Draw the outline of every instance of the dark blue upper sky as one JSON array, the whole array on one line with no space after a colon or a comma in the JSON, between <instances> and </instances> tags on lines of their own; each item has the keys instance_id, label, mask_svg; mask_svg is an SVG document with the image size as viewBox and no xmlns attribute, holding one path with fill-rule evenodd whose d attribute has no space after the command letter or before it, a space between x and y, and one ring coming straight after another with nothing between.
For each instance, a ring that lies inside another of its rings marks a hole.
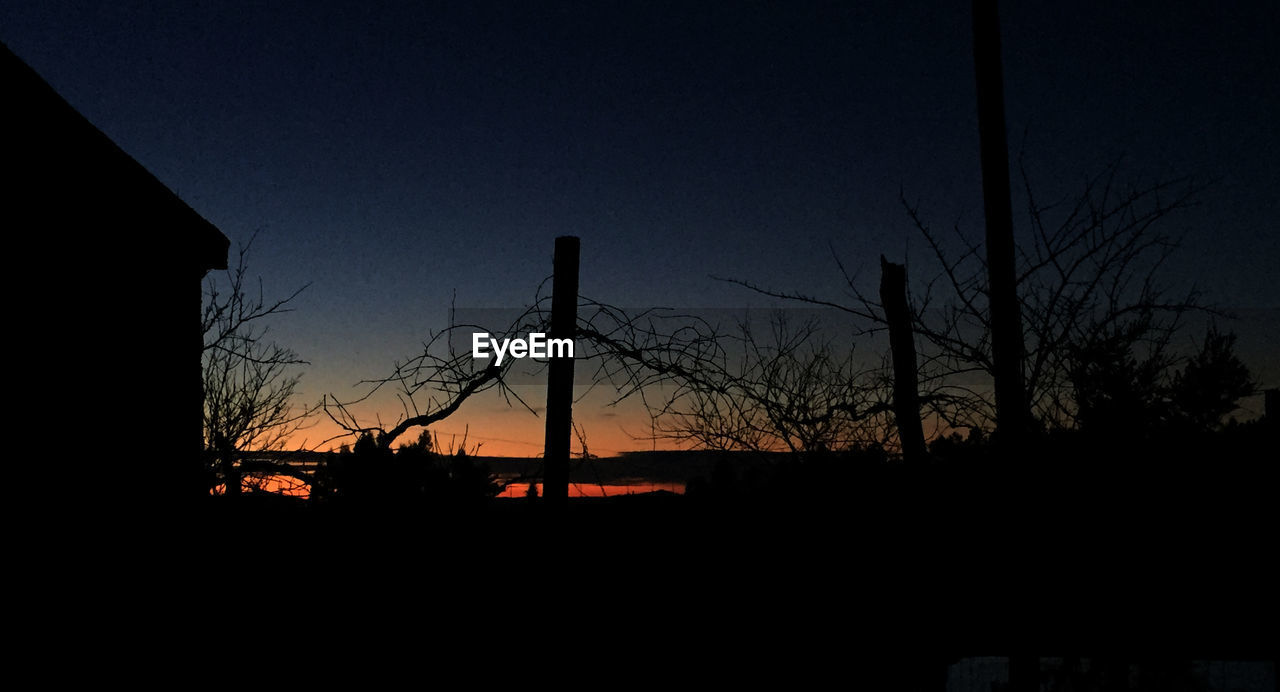
<instances>
[{"instance_id":1,"label":"dark blue upper sky","mask_svg":"<svg viewBox=\"0 0 1280 692\"><path fill-rule=\"evenodd\" d=\"M441 323L455 289L459 306L521 306L548 273L554 236L582 236L582 293L621 305L744 306L767 302L708 275L739 277L782 288L838 295L839 279L828 245L873 282L880 252L897 259L923 250L897 200L900 186L938 223L981 233L982 217L968 3L845 2L441 3L298 2L88 3L46 1L0 5L0 37L70 102L236 243L261 230L251 260L271 291L312 284L278 334L315 364L310 384L320 389L380 374ZM1011 152L1022 152L1045 194L1063 191L1123 153L1134 180L1185 174L1216 181L1196 209L1169 221L1187 235L1183 255L1169 267L1177 282L1197 281L1220 305L1273 308L1279 304L1277 221L1280 211L1277 3L1006 3L1003 12L1006 96Z\"/></svg>"}]
</instances>

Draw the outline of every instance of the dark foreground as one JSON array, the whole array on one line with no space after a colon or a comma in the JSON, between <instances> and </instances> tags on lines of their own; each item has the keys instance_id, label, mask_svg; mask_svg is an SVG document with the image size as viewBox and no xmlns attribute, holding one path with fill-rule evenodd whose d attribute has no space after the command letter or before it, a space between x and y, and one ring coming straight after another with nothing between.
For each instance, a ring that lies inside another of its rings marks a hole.
<instances>
[{"instance_id":1,"label":"dark foreground","mask_svg":"<svg viewBox=\"0 0 1280 692\"><path fill-rule=\"evenodd\" d=\"M361 648L399 652L405 660L455 665L454 649L488 657L505 673L573 671L603 666L606 674L673 674L673 661L693 662L702 683L767 679L794 690L850 680L852 689L936 689L950 662L969 656L1078 657L1123 668L1126 662L1275 660L1278 642L1277 471L1266 437L1224 454L1221 445L1091 456L1070 448L1047 450L1033 463L1000 462L982 453L914 467L846 458L816 458L782 466L772 475L721 473L693 493L572 500L559 510L523 499L454 503L392 502L379 495L311 503L253 495L143 508L118 522L110 508L50 545L71 563L60 569L78 613L108 630L125 621L141 621L150 635L207 663L211 646L249 637L259 647L302 646L308 665Z\"/></svg>"},{"instance_id":2,"label":"dark foreground","mask_svg":"<svg viewBox=\"0 0 1280 692\"><path fill-rule=\"evenodd\" d=\"M239 588L308 618L339 602L382 614L432 609L437 623L461 619L532 627L554 617L588 630L607 631L637 619L651 622L673 646L722 637L752 649L851 655L850 651L922 652L943 657L1031 652L1045 656L1154 655L1223 660L1273 657L1277 647L1276 487L1271 473L1224 473L1209 477L1131 474L1103 486L1042 473L952 474L936 470L914 474L887 474L857 490L759 498L711 497L700 500L663 493L600 500L573 500L560 512L523 500L494 501L471 507L317 506L247 497L234 502L218 501L170 521L136 526L118 545L140 564L154 564L171 573L228 585L227 598L240 603Z\"/></svg>"}]
</instances>

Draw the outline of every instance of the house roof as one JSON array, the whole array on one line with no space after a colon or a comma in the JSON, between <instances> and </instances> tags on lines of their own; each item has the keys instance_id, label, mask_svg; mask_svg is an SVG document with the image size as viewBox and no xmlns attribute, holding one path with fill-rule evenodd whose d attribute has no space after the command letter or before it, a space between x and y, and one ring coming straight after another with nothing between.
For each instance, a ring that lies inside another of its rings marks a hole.
<instances>
[{"instance_id":1,"label":"house roof","mask_svg":"<svg viewBox=\"0 0 1280 692\"><path fill-rule=\"evenodd\" d=\"M126 257L158 256L203 271L226 268L229 242L222 232L206 220L77 111L5 45L0 42L0 84L4 94L2 101L4 166L17 187L14 199L19 207L25 204L42 223L60 232L76 233L75 240L88 240L91 248L99 240L112 251L101 261L110 262L115 251Z\"/></svg>"}]
</instances>

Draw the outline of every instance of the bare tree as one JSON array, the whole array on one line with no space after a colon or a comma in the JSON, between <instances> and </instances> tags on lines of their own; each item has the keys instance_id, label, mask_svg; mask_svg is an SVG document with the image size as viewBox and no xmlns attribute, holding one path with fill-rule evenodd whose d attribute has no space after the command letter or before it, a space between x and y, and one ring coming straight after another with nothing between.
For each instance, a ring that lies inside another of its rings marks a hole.
<instances>
[{"instance_id":1,"label":"bare tree","mask_svg":"<svg viewBox=\"0 0 1280 692\"><path fill-rule=\"evenodd\" d=\"M1194 205L1203 186L1189 179L1164 180L1145 185L1124 185L1118 181L1119 161L1086 180L1078 192L1046 204L1037 197L1025 168L1020 165L1027 206L1027 222L1018 247L1016 283L1023 321L1027 406L1042 427L1075 427L1079 410L1072 375L1093 342L1122 337L1126 348L1145 349L1151 356L1161 352L1190 311L1210 311L1195 290L1174 293L1161 271L1181 239L1166 228L1171 216ZM995 421L995 400L990 384L994 373L986 260L981 246L955 225L948 240L935 230L903 193L899 198L914 227L927 243L927 262L934 270L912 271L930 277L909 293L914 332L919 341L920 402L945 427L991 430ZM725 279L763 294L838 309L859 319L864 334L873 334L886 328L884 309L836 258L847 296L835 299L768 288L748 281Z\"/></svg>"},{"instance_id":2,"label":"bare tree","mask_svg":"<svg viewBox=\"0 0 1280 692\"><path fill-rule=\"evenodd\" d=\"M482 331L497 341L548 332L551 315L551 297L544 294L549 278L541 283L531 304L503 326L454 322L429 336L416 356L395 364L390 375L361 381L365 391L355 398L345 399L329 394L322 403L323 412L343 431L326 442L369 435L387 449L411 429L425 428L456 413L470 397L496 389L510 405L519 406L536 415L537 409L522 399L510 385L509 375L517 360L483 360L472 357L470 335ZM630 311L579 296L578 319L574 335L576 360L598 365L587 383L593 387L608 383L617 389L615 403L665 382L701 379L708 363L716 358L722 346L710 325L702 320L660 308ZM362 420L354 408L390 391L400 403L401 412L393 422ZM534 376L547 364L533 361ZM458 349L460 340L469 348Z\"/></svg>"},{"instance_id":3,"label":"bare tree","mask_svg":"<svg viewBox=\"0 0 1280 692\"><path fill-rule=\"evenodd\" d=\"M654 313L640 329L634 316L621 318L611 311L596 315L591 324L596 328L605 316L614 321L608 336L589 330L592 340L609 347L601 361L596 380L624 382L620 398L636 393L644 399L658 437L706 449L805 452L840 450L860 445L885 443L886 379L882 361L872 368L859 365L852 346L837 347L812 316L794 324L788 311L772 311L763 330L745 315L728 328L704 320ZM641 349L624 347L637 342L648 345Z\"/></svg>"},{"instance_id":4,"label":"bare tree","mask_svg":"<svg viewBox=\"0 0 1280 692\"><path fill-rule=\"evenodd\" d=\"M458 335L470 336L474 332L485 332L500 340L534 332L544 332L549 316L549 298L542 297L503 329L491 331L492 327L478 324L453 324L431 335L423 344L421 353L401 363L395 363L389 376L361 381L366 390L356 398L344 400L330 393L323 398L320 409L344 432L324 442L367 435L381 448L388 449L405 434L416 428L426 428L454 414L472 396L494 389L499 390L509 403L518 404L533 413L533 408L508 386L505 376L516 360L508 358L500 364L493 360L476 360L469 349L458 349L456 343ZM401 415L392 423L362 421L352 408L385 391L392 391L401 405Z\"/></svg>"},{"instance_id":5,"label":"bare tree","mask_svg":"<svg viewBox=\"0 0 1280 692\"><path fill-rule=\"evenodd\" d=\"M266 299L260 278L254 287L249 278L247 257L253 240L240 247L237 263L220 279L211 276L206 282L202 324L204 336L203 352L204 442L208 467L212 478L220 478L228 494L239 494L242 485L242 458L247 452L280 451L303 426L314 409L297 405L294 401L301 375L297 368L306 364L294 351L271 340L268 322L271 318L291 311L290 305L305 287L279 300ZM277 471L290 472L283 464Z\"/></svg>"}]
</instances>

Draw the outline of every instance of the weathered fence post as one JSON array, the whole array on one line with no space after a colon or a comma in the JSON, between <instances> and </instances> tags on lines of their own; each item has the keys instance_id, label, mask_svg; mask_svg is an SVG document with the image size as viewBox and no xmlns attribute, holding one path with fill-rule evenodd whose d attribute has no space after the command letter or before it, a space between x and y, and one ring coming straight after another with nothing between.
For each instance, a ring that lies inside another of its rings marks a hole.
<instances>
[{"instance_id":1,"label":"weathered fence post","mask_svg":"<svg viewBox=\"0 0 1280 692\"><path fill-rule=\"evenodd\" d=\"M881 273L880 296L888 325L894 375L893 406L904 460L910 463L922 461L925 455L925 444L920 414L916 357L910 313L906 292L906 266L889 262L881 255Z\"/></svg>"},{"instance_id":2,"label":"weathered fence post","mask_svg":"<svg viewBox=\"0 0 1280 692\"><path fill-rule=\"evenodd\" d=\"M574 370L573 357L553 357L549 363L544 458L543 501L547 506L559 508L567 505ZM549 339L574 339L576 335L580 238L572 236L556 237L553 268L552 311Z\"/></svg>"}]
</instances>

